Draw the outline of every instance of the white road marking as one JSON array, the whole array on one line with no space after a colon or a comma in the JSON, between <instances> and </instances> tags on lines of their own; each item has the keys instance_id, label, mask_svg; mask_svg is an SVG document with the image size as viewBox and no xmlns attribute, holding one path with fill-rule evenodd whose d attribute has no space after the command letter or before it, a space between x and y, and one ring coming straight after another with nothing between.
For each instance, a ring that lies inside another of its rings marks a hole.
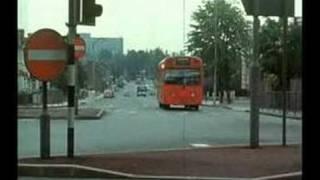
<instances>
[{"instance_id":1,"label":"white road marking","mask_svg":"<svg viewBox=\"0 0 320 180\"><path fill-rule=\"evenodd\" d=\"M210 147L210 145L208 144L201 144L193 143L195 144L190 144L191 146L196 147L201 147L199 148L204 147Z\"/></svg>"}]
</instances>

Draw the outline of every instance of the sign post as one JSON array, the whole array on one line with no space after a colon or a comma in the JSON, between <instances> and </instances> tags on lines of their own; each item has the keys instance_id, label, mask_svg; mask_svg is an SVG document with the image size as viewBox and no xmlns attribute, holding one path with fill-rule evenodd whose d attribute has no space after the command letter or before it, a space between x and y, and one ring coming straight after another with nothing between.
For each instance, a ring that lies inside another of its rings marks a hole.
<instances>
[{"instance_id":1,"label":"sign post","mask_svg":"<svg viewBox=\"0 0 320 180\"><path fill-rule=\"evenodd\" d=\"M74 40L74 44L75 58L76 62L75 60L76 70L76 75L75 92L75 115L78 115L79 99L79 62L81 59L85 54L85 42L78 34Z\"/></svg>"},{"instance_id":2,"label":"sign post","mask_svg":"<svg viewBox=\"0 0 320 180\"><path fill-rule=\"evenodd\" d=\"M47 82L56 79L64 70L67 58L67 47L62 36L57 32L53 30L49 29L41 29L33 34L27 41L24 51L26 67L32 76L41 81L43 81L43 87L42 85L43 95L42 99L43 101L43 106L42 113L40 117L40 155L42 159L49 158L50 156L50 117L48 113L47 106Z\"/></svg>"}]
</instances>

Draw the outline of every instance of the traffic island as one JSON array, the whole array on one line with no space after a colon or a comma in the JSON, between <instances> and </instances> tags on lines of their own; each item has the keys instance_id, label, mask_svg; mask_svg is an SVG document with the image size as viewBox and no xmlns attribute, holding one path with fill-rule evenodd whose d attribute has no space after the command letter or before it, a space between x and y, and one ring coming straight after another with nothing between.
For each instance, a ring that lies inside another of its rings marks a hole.
<instances>
[{"instance_id":1,"label":"traffic island","mask_svg":"<svg viewBox=\"0 0 320 180\"><path fill-rule=\"evenodd\" d=\"M79 114L75 116L75 119L89 120L93 120L100 119L103 115L105 113L103 109L93 108L79 108L78 113ZM19 108L18 111L18 119L32 119L39 118L41 114L42 110L41 108ZM56 108L50 108L48 109L49 113L51 119L66 119L68 116L68 108L64 107L58 107Z\"/></svg>"},{"instance_id":2,"label":"traffic island","mask_svg":"<svg viewBox=\"0 0 320 180\"><path fill-rule=\"evenodd\" d=\"M72 159L64 157L53 157L46 160L42 160L38 158L27 158L19 160L18 171L18 176L38 176L73 177L108 178L115 177L129 178L182 179L190 178L197 179L215 179L219 178L230 179L252 179L257 178L288 179L301 179L301 147L297 145L283 146L265 146L256 149L252 149L245 146L241 147L200 148L184 150L160 151L132 153L112 154L88 155L77 156Z\"/></svg>"}]
</instances>

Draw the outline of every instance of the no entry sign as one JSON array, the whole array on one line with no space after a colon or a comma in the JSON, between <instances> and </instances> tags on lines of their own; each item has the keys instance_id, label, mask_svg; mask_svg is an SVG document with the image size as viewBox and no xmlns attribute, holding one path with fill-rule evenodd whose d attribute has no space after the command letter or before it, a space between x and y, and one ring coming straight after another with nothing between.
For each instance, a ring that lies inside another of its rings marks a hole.
<instances>
[{"instance_id":1,"label":"no entry sign","mask_svg":"<svg viewBox=\"0 0 320 180\"><path fill-rule=\"evenodd\" d=\"M75 58L76 60L80 60L85 54L85 41L79 36L77 36L74 41L75 51Z\"/></svg>"},{"instance_id":2,"label":"no entry sign","mask_svg":"<svg viewBox=\"0 0 320 180\"><path fill-rule=\"evenodd\" d=\"M64 70L65 66L67 62L67 45L64 41L63 37L57 32L51 29L41 29L36 32L27 40L26 47L24 50L25 56L25 61L27 68L31 75L41 81L50 81L56 79Z\"/></svg>"}]
</instances>

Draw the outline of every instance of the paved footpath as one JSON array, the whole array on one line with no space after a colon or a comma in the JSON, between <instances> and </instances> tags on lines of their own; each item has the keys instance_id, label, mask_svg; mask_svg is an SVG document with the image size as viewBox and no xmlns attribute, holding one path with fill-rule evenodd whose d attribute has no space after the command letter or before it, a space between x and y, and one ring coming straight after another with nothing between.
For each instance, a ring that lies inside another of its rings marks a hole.
<instances>
[{"instance_id":1,"label":"paved footpath","mask_svg":"<svg viewBox=\"0 0 320 180\"><path fill-rule=\"evenodd\" d=\"M80 100L79 103L80 106L78 110L78 115L75 116L75 119L100 119L104 113L105 113L103 109L99 108L94 108L83 106L86 104L91 101L98 99L101 99L102 97L100 94L99 96L83 99L85 100ZM33 105L31 106L18 106L18 118L21 119L29 119L39 118L42 112L42 106L40 105ZM48 111L51 118L52 119L66 119L68 116L68 111L67 104L65 101L64 103L56 104L49 104L48 107Z\"/></svg>"},{"instance_id":2,"label":"paved footpath","mask_svg":"<svg viewBox=\"0 0 320 180\"><path fill-rule=\"evenodd\" d=\"M18 176L33 176L80 177L94 178L113 177L156 178L165 179L182 179L186 178L201 179L214 179L218 177L228 179L269 179L273 177L272 179L301 179L301 146L297 145L291 145L286 147L278 146L263 146L256 149L252 149L246 146L220 147L203 148L168 151L140 152L136 153L108 154L75 156L72 160L65 157L54 157L50 159L44 160L37 158L25 158L19 160Z\"/></svg>"},{"instance_id":3,"label":"paved footpath","mask_svg":"<svg viewBox=\"0 0 320 180\"><path fill-rule=\"evenodd\" d=\"M74 117L77 119L100 119L104 112L102 109L94 108L79 108L78 113L79 114ZM39 118L42 112L42 109L36 108L19 108L18 111L18 118L21 119L25 119L32 118L30 119ZM56 108L48 108L49 116L50 114L51 119L66 119L68 116L68 109L65 107L58 107Z\"/></svg>"},{"instance_id":4,"label":"paved footpath","mask_svg":"<svg viewBox=\"0 0 320 180\"><path fill-rule=\"evenodd\" d=\"M239 100L234 100L233 103L229 104L223 103L224 104L219 104L217 105L227 109L244 112L250 112L250 100L248 99L237 99ZM282 110L261 109L260 109L260 114L271 116L282 117ZM302 113L300 112L295 113L287 111L287 118L292 119L301 120L302 118ZM206 100L201 103L205 106L213 106L213 101L211 100Z\"/></svg>"}]
</instances>

